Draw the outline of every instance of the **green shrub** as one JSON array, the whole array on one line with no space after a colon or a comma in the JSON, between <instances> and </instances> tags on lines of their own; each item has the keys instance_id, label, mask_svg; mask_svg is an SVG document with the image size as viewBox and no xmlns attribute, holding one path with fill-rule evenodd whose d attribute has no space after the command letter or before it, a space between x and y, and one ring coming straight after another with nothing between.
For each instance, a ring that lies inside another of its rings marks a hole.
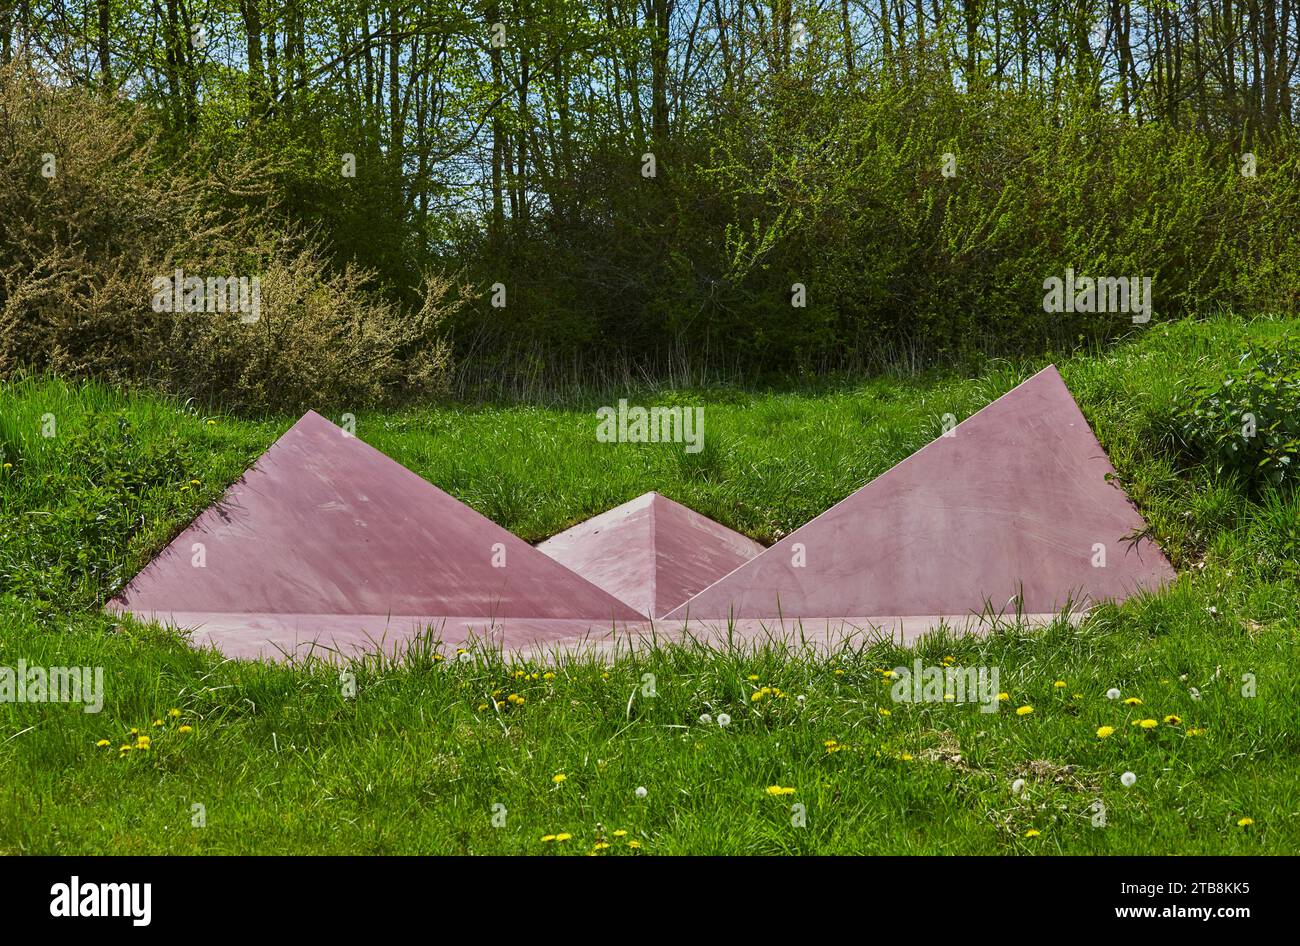
<instances>
[{"instance_id":1,"label":"green shrub","mask_svg":"<svg viewBox=\"0 0 1300 946\"><path fill-rule=\"evenodd\" d=\"M437 393L447 385L449 358L440 327L465 299L451 278L429 275L413 310L380 293L375 275L363 269L332 266L323 247L282 221L272 201L272 175L265 162L234 153L210 156L205 169L196 156L174 161L148 133L148 118L136 107L104 101L86 89L49 87L18 62L0 69L0 292L0 379L22 368L120 382L142 382L232 408L292 410L335 405L351 407ZM259 318L245 323L235 312L157 312L153 281L178 269L201 278L257 278L261 287Z\"/></svg>"},{"instance_id":2,"label":"green shrub","mask_svg":"<svg viewBox=\"0 0 1300 946\"><path fill-rule=\"evenodd\" d=\"M1194 451L1223 471L1234 473L1250 486L1294 486L1300 469L1300 342L1289 338L1254 354L1244 356L1238 368L1221 381L1192 388L1189 402L1178 414L1181 437Z\"/></svg>"},{"instance_id":3,"label":"green shrub","mask_svg":"<svg viewBox=\"0 0 1300 946\"><path fill-rule=\"evenodd\" d=\"M478 343L464 360L505 360L510 343L520 344L532 375L536 360L567 350L621 357L645 374L663 376L694 362L708 362L713 374L753 377L849 367L875 370L940 363L975 370L986 355L1039 356L1146 330L1128 312L1045 312L1044 281L1072 269L1079 277L1150 277L1152 323L1222 310L1250 314L1295 312L1300 298L1300 139L1289 129L1250 146L1261 155L1258 175L1247 179L1238 170L1240 143L1165 123L1138 124L1083 102L1063 111L1033 95L955 89L944 66L897 84L888 79L824 88L772 75L753 91L759 106L728 109L708 134L684 134L660 160L661 175L652 183L619 174L613 157L585 182L581 206L537 211L540 219L506 269L478 243L465 247L463 258L485 287L509 274L511 306L504 311L479 302L458 331ZM953 153L956 175L945 178L940 157ZM804 306L793 305L795 283L805 287Z\"/></svg>"}]
</instances>

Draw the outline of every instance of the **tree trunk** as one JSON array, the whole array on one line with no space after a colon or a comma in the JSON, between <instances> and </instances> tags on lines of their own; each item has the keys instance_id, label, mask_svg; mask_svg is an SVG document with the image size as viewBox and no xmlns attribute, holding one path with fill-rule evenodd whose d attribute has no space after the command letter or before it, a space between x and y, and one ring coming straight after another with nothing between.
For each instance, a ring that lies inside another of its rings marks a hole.
<instances>
[{"instance_id":1,"label":"tree trunk","mask_svg":"<svg viewBox=\"0 0 1300 946\"><path fill-rule=\"evenodd\" d=\"M263 53L263 28L259 0L241 0L240 5L247 38L246 46L248 79L249 121L255 122L265 115L267 105Z\"/></svg>"},{"instance_id":2,"label":"tree trunk","mask_svg":"<svg viewBox=\"0 0 1300 946\"><path fill-rule=\"evenodd\" d=\"M106 99L112 92L110 49L111 12L110 0L97 0L98 27L97 32L97 46L100 90ZM7 25L9 14L8 4L2 15ZM5 36L4 45L7 59L8 40Z\"/></svg>"},{"instance_id":3,"label":"tree trunk","mask_svg":"<svg viewBox=\"0 0 1300 946\"><path fill-rule=\"evenodd\" d=\"M671 0L651 0L653 20L652 59L652 141L656 151L665 149L669 136L668 82L669 32Z\"/></svg>"}]
</instances>

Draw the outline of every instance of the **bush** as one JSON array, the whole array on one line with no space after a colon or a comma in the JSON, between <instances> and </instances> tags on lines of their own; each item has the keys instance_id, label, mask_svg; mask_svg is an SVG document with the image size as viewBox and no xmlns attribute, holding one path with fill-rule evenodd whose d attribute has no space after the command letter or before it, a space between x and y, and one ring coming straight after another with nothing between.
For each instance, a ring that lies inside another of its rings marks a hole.
<instances>
[{"instance_id":1,"label":"bush","mask_svg":"<svg viewBox=\"0 0 1300 946\"><path fill-rule=\"evenodd\" d=\"M1219 470L1234 473L1250 486L1294 486L1300 469L1300 341L1288 338L1257 353L1244 355L1238 369L1219 382L1192 389L1189 403L1179 412L1180 432L1184 441L1200 456L1215 464Z\"/></svg>"},{"instance_id":2,"label":"bush","mask_svg":"<svg viewBox=\"0 0 1300 946\"><path fill-rule=\"evenodd\" d=\"M988 355L1038 355L1115 339L1138 330L1129 313L1045 312L1043 280L1072 270L1081 277L1151 277L1154 322L1227 310L1250 314L1295 312L1300 295L1300 141L1290 129L1250 146L1261 154L1258 176L1246 179L1237 169L1241 143L1166 123L1139 124L1082 101L1060 109L1030 93L955 89L946 66L895 83L888 79L828 87L770 75L747 102L725 110L706 134L684 133L660 159L658 180L639 180L624 156L621 176L613 158L594 170L580 205L546 208L509 263L511 306L503 312L481 304L464 336L488 332L494 345L475 348L473 359L494 356L522 338L546 349L619 356L650 373L674 366L676 353L753 375L925 363L977 365ZM491 250L469 245L464 254L485 286L503 277ZM953 153L956 175L944 177L940 156ZM806 306L792 306L793 285L805 286Z\"/></svg>"},{"instance_id":3,"label":"bush","mask_svg":"<svg viewBox=\"0 0 1300 946\"><path fill-rule=\"evenodd\" d=\"M354 406L440 392L447 383L449 360L440 325L465 299L451 279L432 275L425 278L423 304L413 313L377 292L372 274L358 268L332 268L322 247L279 220L270 196L271 168L242 154L165 156L136 107L101 99L88 90L51 88L17 62L0 70L0 265L0 378L23 367L75 377L94 375L115 382L147 382L173 392L221 402L231 408L296 410L332 405ZM260 319L246 324L233 312L156 312L153 281L180 268L190 275L261 280Z\"/></svg>"}]
</instances>

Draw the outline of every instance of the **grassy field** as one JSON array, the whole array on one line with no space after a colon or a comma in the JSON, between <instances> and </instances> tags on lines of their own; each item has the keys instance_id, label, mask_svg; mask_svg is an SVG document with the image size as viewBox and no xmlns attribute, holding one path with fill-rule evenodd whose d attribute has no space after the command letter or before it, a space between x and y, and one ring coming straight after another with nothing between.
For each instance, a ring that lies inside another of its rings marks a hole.
<instances>
[{"instance_id":1,"label":"grassy field","mask_svg":"<svg viewBox=\"0 0 1300 946\"><path fill-rule=\"evenodd\" d=\"M1299 501L1294 493L1251 494L1178 451L1171 418L1188 382L1217 378L1255 343L1300 330L1300 322L1222 320L1154 327L1126 346L1058 360L1064 377L1181 578L1166 593L1096 610L1082 625L923 642L913 653L884 647L825 656L670 647L605 665L568 659L518 665L486 657L466 664L426 652L403 665L359 664L355 699L344 696L336 669L296 669L226 661L158 628L116 623L97 608L294 420L240 420L157 398L43 379L13 381L0 389L0 666L103 666L107 701L98 715L69 704L0 703L0 853L521 853L550 854L787 853L1291 853L1300 848ZM357 412L357 435L525 538L535 541L652 488L767 543L788 532L934 437L946 412L963 419L1042 365L997 363L975 380L943 375L823 383L814 389L758 393L735 390L621 392L645 404L706 404L705 450L693 456L672 445L602 445L594 440L596 392L560 407L438 406L387 413ZM965 704L894 704L882 671L914 659L998 668L1007 699L992 716ZM150 749L120 752L134 728L151 737ZM1141 704L1106 698L1111 687ZM524 703L493 704L512 692Z\"/></svg>"}]
</instances>

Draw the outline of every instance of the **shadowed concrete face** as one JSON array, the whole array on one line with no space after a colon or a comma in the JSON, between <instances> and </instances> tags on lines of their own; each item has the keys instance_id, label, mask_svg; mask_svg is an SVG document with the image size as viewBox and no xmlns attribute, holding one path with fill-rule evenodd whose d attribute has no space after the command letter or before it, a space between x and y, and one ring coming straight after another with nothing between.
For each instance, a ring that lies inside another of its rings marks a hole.
<instances>
[{"instance_id":1,"label":"shadowed concrete face","mask_svg":"<svg viewBox=\"0 0 1300 946\"><path fill-rule=\"evenodd\" d=\"M203 615L205 623L221 630L220 649L237 657L258 649L259 626L291 629L297 640L314 637L314 627L346 627L351 634L378 638L386 632L409 638L417 621L435 623L452 615L457 622L491 623L492 619L511 619L574 622L568 632L643 619L639 613L371 447L310 412L273 445L247 473L161 552L109 605L113 609L189 625L173 615ZM412 616L409 620L388 621L390 615Z\"/></svg>"},{"instance_id":2,"label":"shadowed concrete face","mask_svg":"<svg viewBox=\"0 0 1300 946\"><path fill-rule=\"evenodd\" d=\"M1174 573L1157 546L1145 538L1133 544L1130 538L1147 527L1112 476L1113 469L1055 368L1048 367L667 615L666 620L770 619L779 616L804 619L844 618L857 615L959 617L983 610L986 599L995 609L1043 615L1067 606L1086 607L1100 599L1118 600L1173 579Z\"/></svg>"},{"instance_id":3,"label":"shadowed concrete face","mask_svg":"<svg viewBox=\"0 0 1300 946\"><path fill-rule=\"evenodd\" d=\"M645 615L656 618L667 613L704 588L763 551L762 545L655 492L651 492L592 518L539 544L536 548Z\"/></svg>"}]
</instances>

